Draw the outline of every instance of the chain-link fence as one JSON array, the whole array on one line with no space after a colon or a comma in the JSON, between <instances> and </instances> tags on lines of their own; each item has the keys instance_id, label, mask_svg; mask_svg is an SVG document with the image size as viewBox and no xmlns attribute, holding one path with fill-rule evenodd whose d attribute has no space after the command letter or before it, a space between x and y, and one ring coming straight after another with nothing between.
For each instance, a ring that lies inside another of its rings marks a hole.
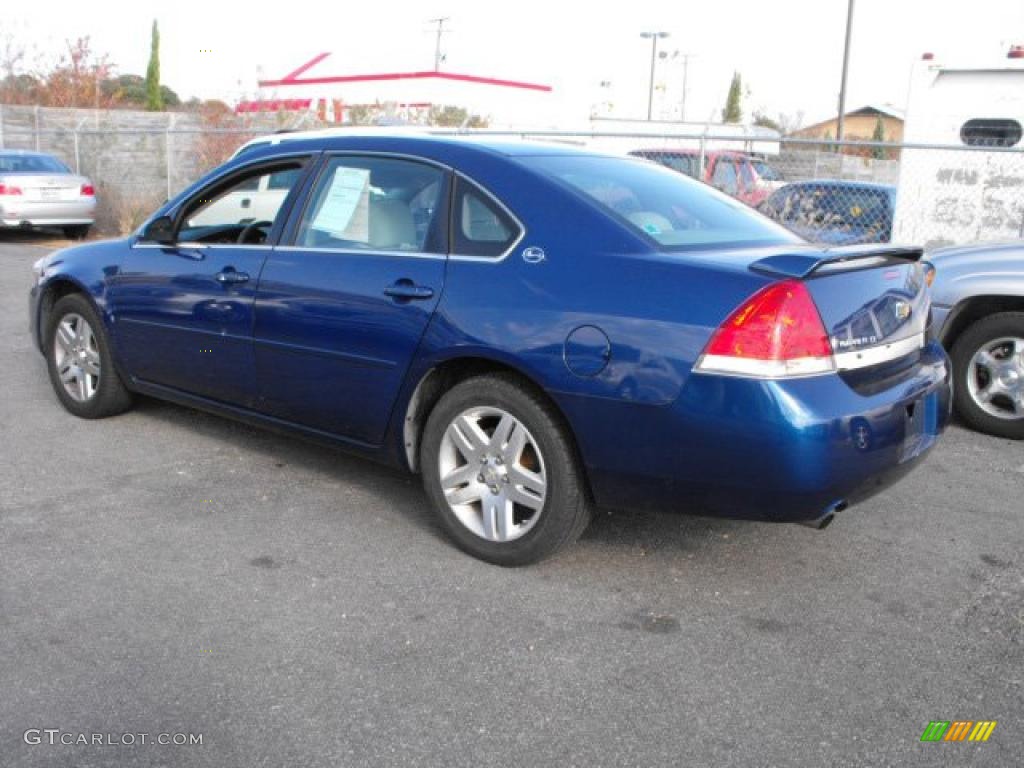
<instances>
[{"instance_id":1,"label":"chain-link fence","mask_svg":"<svg viewBox=\"0 0 1024 768\"><path fill-rule=\"evenodd\" d=\"M603 133L577 134L543 133L515 134L527 138L562 141L611 152L632 154L656 162L712 185L773 218L810 241L833 245L896 241L933 247L974 241L1024 238L1024 147L1003 137L986 137L960 144L925 144L783 138L767 141L764 136L677 135L652 133L625 135Z\"/></svg>"},{"instance_id":2,"label":"chain-link fence","mask_svg":"<svg viewBox=\"0 0 1024 768\"><path fill-rule=\"evenodd\" d=\"M716 187L773 218L810 241L836 245L891 240L928 246L1024 237L1024 150L999 139L969 144L903 144L741 136L687 135L656 133L475 131L471 133L568 144L614 154L630 154L660 163ZM97 184L100 211L97 228L107 233L129 232L147 213L231 155L240 144L267 130L183 128L109 130L78 126L41 130L8 127L0 136L0 147L34 149L52 153Z\"/></svg>"}]
</instances>

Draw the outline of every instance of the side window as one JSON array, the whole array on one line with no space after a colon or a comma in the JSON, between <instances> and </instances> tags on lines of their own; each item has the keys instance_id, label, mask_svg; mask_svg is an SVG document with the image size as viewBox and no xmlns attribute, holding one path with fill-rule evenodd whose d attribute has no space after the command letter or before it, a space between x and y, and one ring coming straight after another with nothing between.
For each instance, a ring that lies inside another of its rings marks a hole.
<instances>
[{"instance_id":1,"label":"side window","mask_svg":"<svg viewBox=\"0 0 1024 768\"><path fill-rule=\"evenodd\" d=\"M729 194L735 195L737 191L737 178L735 164L729 159L721 159L716 162L712 178L712 185Z\"/></svg>"},{"instance_id":2,"label":"side window","mask_svg":"<svg viewBox=\"0 0 1024 768\"><path fill-rule=\"evenodd\" d=\"M455 202L452 213L452 253L457 255L485 257L498 257L505 253L521 235L522 230L513 218L488 194L464 179L458 178L456 185Z\"/></svg>"},{"instance_id":3,"label":"side window","mask_svg":"<svg viewBox=\"0 0 1024 768\"><path fill-rule=\"evenodd\" d=\"M444 172L436 167L415 161L394 158L345 156L330 159L320 176L301 219L295 245L313 248L444 253L442 202L445 180Z\"/></svg>"},{"instance_id":4,"label":"side window","mask_svg":"<svg viewBox=\"0 0 1024 768\"><path fill-rule=\"evenodd\" d=\"M741 178L743 186L751 189L755 184L753 170L749 160L742 160L739 162L739 166L741 173Z\"/></svg>"},{"instance_id":5,"label":"side window","mask_svg":"<svg viewBox=\"0 0 1024 768\"><path fill-rule=\"evenodd\" d=\"M304 161L296 160L272 166L265 166L236 178L226 184L217 183L198 194L187 204L177 238L179 242L236 243L244 236L244 243L255 244L263 242L278 219L284 202L293 187L301 177ZM270 186L264 181L276 178L284 180L275 186Z\"/></svg>"},{"instance_id":6,"label":"side window","mask_svg":"<svg viewBox=\"0 0 1024 768\"><path fill-rule=\"evenodd\" d=\"M961 139L964 144L970 146L1001 147L1012 147L1019 143L1024 133L1020 122L1014 119L977 118L966 121L962 126L960 133Z\"/></svg>"}]
</instances>

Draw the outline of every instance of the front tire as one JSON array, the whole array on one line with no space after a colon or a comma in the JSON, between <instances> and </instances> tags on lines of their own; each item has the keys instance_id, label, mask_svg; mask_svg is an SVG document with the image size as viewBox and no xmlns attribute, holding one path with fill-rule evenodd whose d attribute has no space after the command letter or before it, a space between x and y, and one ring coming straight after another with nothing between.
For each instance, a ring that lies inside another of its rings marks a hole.
<instances>
[{"instance_id":1,"label":"front tire","mask_svg":"<svg viewBox=\"0 0 1024 768\"><path fill-rule=\"evenodd\" d=\"M991 315L976 321L961 334L953 346L951 354L955 379L954 388L954 400L958 414L971 428L996 436L1013 439L1024 439L1024 312L1005 312Z\"/></svg>"},{"instance_id":2,"label":"front tire","mask_svg":"<svg viewBox=\"0 0 1024 768\"><path fill-rule=\"evenodd\" d=\"M115 368L109 342L99 315L88 300L80 294L71 294L58 300L49 316L44 337L49 376L57 397L68 411L77 416L90 419L112 416L127 410L131 404L131 396L121 380Z\"/></svg>"},{"instance_id":3,"label":"front tire","mask_svg":"<svg viewBox=\"0 0 1024 768\"><path fill-rule=\"evenodd\" d=\"M518 566L538 562L574 542L590 522L591 510L579 464L570 438L557 413L547 401L509 375L491 374L462 381L442 396L427 420L420 453L424 486L445 531L461 549L482 560L504 566Z\"/></svg>"}]
</instances>

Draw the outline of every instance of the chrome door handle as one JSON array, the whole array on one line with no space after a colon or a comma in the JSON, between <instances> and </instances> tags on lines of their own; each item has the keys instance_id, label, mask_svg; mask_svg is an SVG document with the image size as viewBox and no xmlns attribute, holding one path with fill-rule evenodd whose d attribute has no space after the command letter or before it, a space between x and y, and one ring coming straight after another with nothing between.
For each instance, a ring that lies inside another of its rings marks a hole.
<instances>
[{"instance_id":1,"label":"chrome door handle","mask_svg":"<svg viewBox=\"0 0 1024 768\"><path fill-rule=\"evenodd\" d=\"M215 279L223 285L238 284L246 282L251 278L247 273L236 271L234 268L228 267L216 274Z\"/></svg>"},{"instance_id":2,"label":"chrome door handle","mask_svg":"<svg viewBox=\"0 0 1024 768\"><path fill-rule=\"evenodd\" d=\"M384 294L393 298L401 300L422 300L431 298L434 294L433 289L427 286L418 285L407 279L401 279L389 286L384 290Z\"/></svg>"}]
</instances>

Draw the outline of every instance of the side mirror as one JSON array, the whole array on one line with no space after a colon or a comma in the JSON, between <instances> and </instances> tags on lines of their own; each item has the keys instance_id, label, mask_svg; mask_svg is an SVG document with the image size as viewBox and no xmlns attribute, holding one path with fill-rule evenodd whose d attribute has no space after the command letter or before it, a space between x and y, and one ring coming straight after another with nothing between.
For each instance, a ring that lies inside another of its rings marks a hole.
<instances>
[{"instance_id":1,"label":"side mirror","mask_svg":"<svg viewBox=\"0 0 1024 768\"><path fill-rule=\"evenodd\" d=\"M143 240L169 245L173 245L175 241L174 225L172 219L167 216L162 216L153 220L145 229L142 236Z\"/></svg>"}]
</instances>

